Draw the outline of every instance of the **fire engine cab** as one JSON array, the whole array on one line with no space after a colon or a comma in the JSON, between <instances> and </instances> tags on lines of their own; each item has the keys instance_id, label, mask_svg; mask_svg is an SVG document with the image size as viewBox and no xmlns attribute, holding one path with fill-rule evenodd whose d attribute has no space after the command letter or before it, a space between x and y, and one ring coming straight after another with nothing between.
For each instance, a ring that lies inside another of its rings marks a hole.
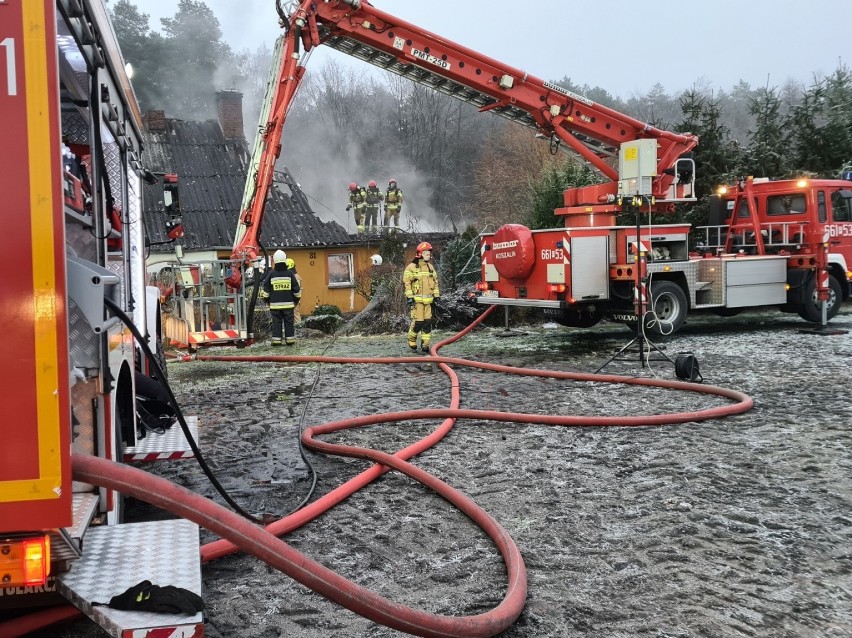
<instances>
[{"instance_id":1,"label":"fire engine cab","mask_svg":"<svg viewBox=\"0 0 852 638\"><path fill-rule=\"evenodd\" d=\"M176 431L162 437L145 431L137 420L137 379L152 375L151 364L140 356L140 345L128 324L132 325L152 352L159 347L158 289L145 286L145 232L141 221L140 180L145 174L141 159L140 114L103 0L7 0L0 2L0 112L6 144L0 162L5 201L0 247L8 265L0 290L0 344L6 361L0 370L5 425L0 450L0 609L15 609L68 599L116 636L143 635L134 631L164 628L187 636L202 635L201 615L180 618L125 612L95 606L145 579L201 592L198 527L187 521L123 524L123 499L119 493L73 479L71 455L93 455L118 462L189 456L185 438Z\"/></svg>"}]
</instances>

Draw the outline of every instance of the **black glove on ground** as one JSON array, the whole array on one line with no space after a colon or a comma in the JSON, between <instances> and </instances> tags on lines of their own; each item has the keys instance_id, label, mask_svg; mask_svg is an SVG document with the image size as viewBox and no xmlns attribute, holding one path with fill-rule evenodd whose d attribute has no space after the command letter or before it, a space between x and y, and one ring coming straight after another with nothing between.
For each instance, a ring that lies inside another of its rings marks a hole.
<instances>
[{"instance_id":1,"label":"black glove on ground","mask_svg":"<svg viewBox=\"0 0 852 638\"><path fill-rule=\"evenodd\" d=\"M129 588L124 592L112 597L108 604L100 603L92 603L96 605L108 606L112 608L131 611L145 611L161 613L193 615L204 609L204 603L201 597L189 590L170 585L164 586L153 585L150 581L146 580Z\"/></svg>"}]
</instances>

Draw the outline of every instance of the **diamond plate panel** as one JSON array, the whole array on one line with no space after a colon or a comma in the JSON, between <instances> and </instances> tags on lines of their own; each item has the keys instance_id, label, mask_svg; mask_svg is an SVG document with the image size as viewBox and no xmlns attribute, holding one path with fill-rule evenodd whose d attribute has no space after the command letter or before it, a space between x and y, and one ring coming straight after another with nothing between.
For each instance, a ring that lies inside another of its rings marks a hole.
<instances>
[{"instance_id":1,"label":"diamond plate panel","mask_svg":"<svg viewBox=\"0 0 852 638\"><path fill-rule=\"evenodd\" d=\"M74 222L68 223L68 216L66 216L66 244L71 247L77 256L92 262L97 262L97 246L93 228Z\"/></svg>"},{"instance_id":2,"label":"diamond plate panel","mask_svg":"<svg viewBox=\"0 0 852 638\"><path fill-rule=\"evenodd\" d=\"M82 539L95 513L99 499L98 495L89 491L88 493L82 493L74 494L73 499L73 521L72 526L65 529L73 539Z\"/></svg>"},{"instance_id":3,"label":"diamond plate panel","mask_svg":"<svg viewBox=\"0 0 852 638\"><path fill-rule=\"evenodd\" d=\"M190 521L179 519L91 528L86 535L83 557L75 563L70 571L57 580L57 590L100 626L116 638L121 638L123 631L147 628L178 627L190 627L204 622L201 612L191 616L122 611L103 606L93 606L93 602L106 603L113 596L144 580L148 580L157 585L175 585L201 594L200 548L198 526Z\"/></svg>"},{"instance_id":4,"label":"diamond plate panel","mask_svg":"<svg viewBox=\"0 0 852 638\"><path fill-rule=\"evenodd\" d=\"M91 379L84 383L79 379L71 389L71 402L73 414L72 431L72 454L82 454L95 455L96 431L95 423L96 417L94 403L99 396L97 382ZM90 484L73 481L72 488L73 493L89 492L95 488Z\"/></svg>"},{"instance_id":5,"label":"diamond plate panel","mask_svg":"<svg viewBox=\"0 0 852 638\"><path fill-rule=\"evenodd\" d=\"M73 521L71 526L62 530L52 530L51 535L51 558L53 562L73 560L79 559L82 539L96 511L98 503L98 495L88 491L87 493L74 493L73 498Z\"/></svg>"},{"instance_id":6,"label":"diamond plate panel","mask_svg":"<svg viewBox=\"0 0 852 638\"><path fill-rule=\"evenodd\" d=\"M80 112L76 111L62 111L61 115L62 123L62 131L63 137L67 137L70 143L75 144L89 144L89 125L87 119L81 116Z\"/></svg>"},{"instance_id":7,"label":"diamond plate panel","mask_svg":"<svg viewBox=\"0 0 852 638\"><path fill-rule=\"evenodd\" d=\"M99 352L100 346L100 340L93 330L76 303L69 299L68 324L70 348L70 367L82 368L90 370L97 370L100 366Z\"/></svg>"},{"instance_id":8,"label":"diamond plate panel","mask_svg":"<svg viewBox=\"0 0 852 638\"><path fill-rule=\"evenodd\" d=\"M136 446L125 448L124 461L148 461L187 458L193 458L194 454L179 424L175 423L172 427L166 430L162 435L154 434L149 432L145 438L138 441ZM199 443L197 416L186 417L187 425L194 440Z\"/></svg>"}]
</instances>

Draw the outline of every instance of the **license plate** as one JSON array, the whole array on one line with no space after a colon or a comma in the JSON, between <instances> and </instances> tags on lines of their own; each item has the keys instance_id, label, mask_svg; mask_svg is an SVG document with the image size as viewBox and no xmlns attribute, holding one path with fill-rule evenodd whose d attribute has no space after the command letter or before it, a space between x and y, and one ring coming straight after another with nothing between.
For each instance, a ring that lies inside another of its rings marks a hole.
<instances>
[{"instance_id":1,"label":"license plate","mask_svg":"<svg viewBox=\"0 0 852 638\"><path fill-rule=\"evenodd\" d=\"M499 297L499 292L496 290L486 290L482 291L481 296L488 297Z\"/></svg>"}]
</instances>

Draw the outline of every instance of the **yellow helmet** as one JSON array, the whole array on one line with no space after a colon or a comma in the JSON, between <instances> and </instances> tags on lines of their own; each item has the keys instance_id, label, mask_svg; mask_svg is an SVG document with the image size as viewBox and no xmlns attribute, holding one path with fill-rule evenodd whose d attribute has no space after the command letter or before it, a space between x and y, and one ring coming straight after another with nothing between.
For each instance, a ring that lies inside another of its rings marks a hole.
<instances>
[{"instance_id":1,"label":"yellow helmet","mask_svg":"<svg viewBox=\"0 0 852 638\"><path fill-rule=\"evenodd\" d=\"M295 261L291 258L287 258L285 262L288 269L293 270L295 267Z\"/></svg>"}]
</instances>

